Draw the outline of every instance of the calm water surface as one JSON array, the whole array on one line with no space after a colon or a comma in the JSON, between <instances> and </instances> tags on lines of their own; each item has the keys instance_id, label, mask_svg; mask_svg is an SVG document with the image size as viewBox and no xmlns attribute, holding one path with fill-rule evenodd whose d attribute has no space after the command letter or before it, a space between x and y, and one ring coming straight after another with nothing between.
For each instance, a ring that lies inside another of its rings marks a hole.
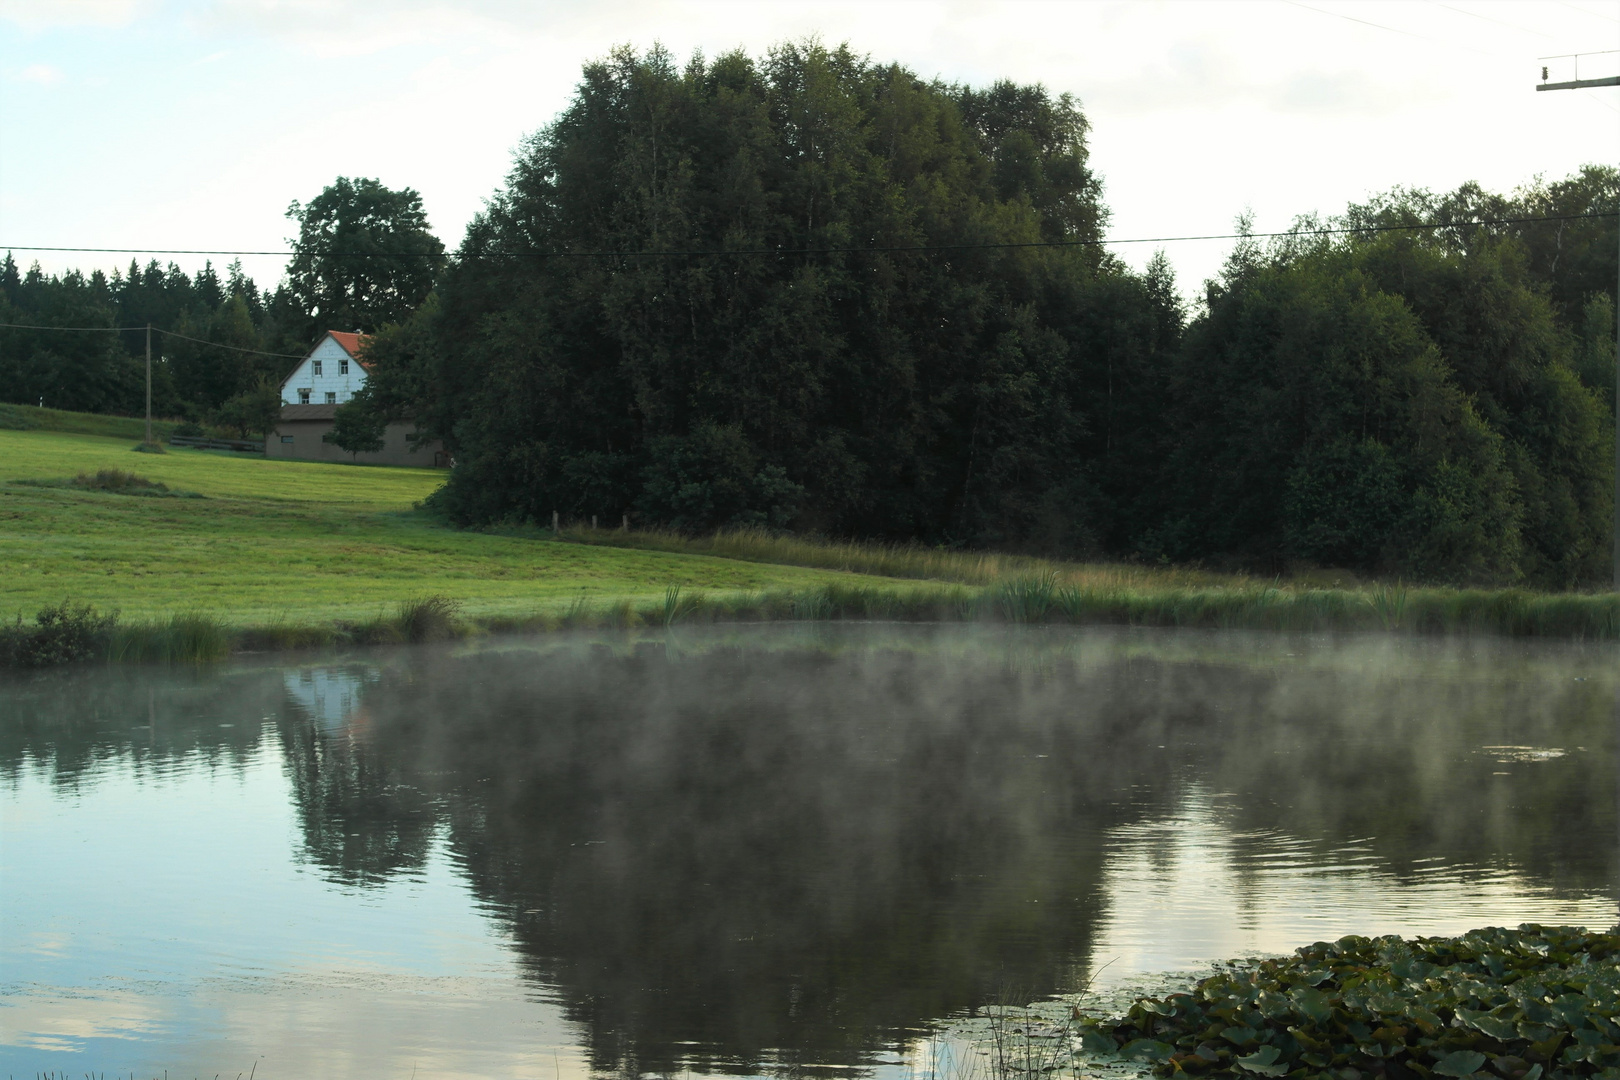
<instances>
[{"instance_id":1,"label":"calm water surface","mask_svg":"<svg viewBox=\"0 0 1620 1080\"><path fill-rule=\"evenodd\" d=\"M1616 668L1614 647L1102 631L823 626L546 639L196 671L95 670L0 682L0 1073L309 1076L534 1076L903 1071L931 1024L988 1003L1074 992L1090 974L1107 983L1354 933L1445 933L1531 921L1606 927L1616 919Z\"/></svg>"}]
</instances>

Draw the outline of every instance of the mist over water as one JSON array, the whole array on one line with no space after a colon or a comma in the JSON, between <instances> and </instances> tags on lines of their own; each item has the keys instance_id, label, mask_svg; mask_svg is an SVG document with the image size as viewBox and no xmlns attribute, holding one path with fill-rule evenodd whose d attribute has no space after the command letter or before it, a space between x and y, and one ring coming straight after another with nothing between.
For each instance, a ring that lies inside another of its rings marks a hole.
<instances>
[{"instance_id":1,"label":"mist over water","mask_svg":"<svg viewBox=\"0 0 1620 1080\"><path fill-rule=\"evenodd\" d=\"M421 1068L424 1075L763 1073L843 1067L889 1072L930 1024L991 1002L1023 1001L1245 953L1279 951L1348 933L1444 933L1531 921L1605 926L1614 921L1616 668L1613 646L1133 631L820 625L554 638L197 671L93 670L0 683L0 1069L257 1071L266 1076Z\"/></svg>"}]
</instances>

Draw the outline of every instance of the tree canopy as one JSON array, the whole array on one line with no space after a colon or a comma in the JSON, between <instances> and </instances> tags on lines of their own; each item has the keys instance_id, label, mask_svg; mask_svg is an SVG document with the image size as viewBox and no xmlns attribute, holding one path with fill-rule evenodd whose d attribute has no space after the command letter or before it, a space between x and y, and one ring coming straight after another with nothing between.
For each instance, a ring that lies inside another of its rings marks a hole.
<instances>
[{"instance_id":1,"label":"tree canopy","mask_svg":"<svg viewBox=\"0 0 1620 1080\"><path fill-rule=\"evenodd\" d=\"M431 291L445 249L430 231L420 194L409 188L393 191L374 179L340 177L307 204L292 203L286 215L300 226L287 272L287 289L309 320L303 336L310 338L328 329L373 331L385 323L403 321Z\"/></svg>"},{"instance_id":2,"label":"tree canopy","mask_svg":"<svg viewBox=\"0 0 1620 1080\"><path fill-rule=\"evenodd\" d=\"M586 66L569 107L519 146L512 171L449 258L429 231L418 193L341 177L307 205L294 204L299 250L281 287L264 294L235 267L188 276L174 266L52 277L0 263L0 322L108 328L104 334L0 329L0 397L96 411L139 410L138 336L112 329L150 322L200 340L166 342L156 379L159 412L249 426L262 422L266 375L283 376L286 361L230 348L301 353L324 328L369 330L367 387L339 413L334 442L356 452L376 444L387 420L409 416L458 463L432 504L457 525L595 517L691 531L743 526L909 542L1191 563L1274 572L1310 565L1418 579L1576 585L1606 580L1612 531L1618 170L1602 165L1498 195L1471 183L1445 194L1398 187L1323 223L1312 216L1273 242L1238 241L1222 273L1188 306L1162 253L1137 272L1101 244L1108 218L1079 102L1036 85L951 85L838 48L804 42L679 62L664 49L622 50Z\"/></svg>"}]
</instances>

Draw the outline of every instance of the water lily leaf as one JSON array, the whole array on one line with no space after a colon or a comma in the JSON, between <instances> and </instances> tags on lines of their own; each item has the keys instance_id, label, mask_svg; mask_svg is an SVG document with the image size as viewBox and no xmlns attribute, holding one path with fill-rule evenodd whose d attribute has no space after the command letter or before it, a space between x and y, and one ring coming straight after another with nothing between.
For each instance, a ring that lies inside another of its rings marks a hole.
<instances>
[{"instance_id":1,"label":"water lily leaf","mask_svg":"<svg viewBox=\"0 0 1620 1080\"><path fill-rule=\"evenodd\" d=\"M1239 1047L1245 1046L1255 1041L1258 1035L1255 1029L1245 1026L1234 1026L1223 1029L1221 1036Z\"/></svg>"},{"instance_id":2,"label":"water lily leaf","mask_svg":"<svg viewBox=\"0 0 1620 1080\"><path fill-rule=\"evenodd\" d=\"M1119 1051L1119 1044L1109 1035L1094 1026L1087 1025L1081 1027L1080 1034L1081 1047L1086 1053L1094 1055L1102 1054L1107 1055L1116 1055Z\"/></svg>"},{"instance_id":3,"label":"water lily leaf","mask_svg":"<svg viewBox=\"0 0 1620 1080\"><path fill-rule=\"evenodd\" d=\"M1260 1075L1273 1077L1285 1075L1288 1070L1286 1065L1276 1063L1280 1053L1277 1047L1268 1045L1261 1047L1252 1054L1234 1058L1236 1064L1247 1071Z\"/></svg>"},{"instance_id":4,"label":"water lily leaf","mask_svg":"<svg viewBox=\"0 0 1620 1080\"><path fill-rule=\"evenodd\" d=\"M1469 1010L1460 1007L1455 1010L1456 1015L1468 1026L1500 1041L1506 1042L1516 1039L1518 1035L1517 1025L1509 1019L1486 1012Z\"/></svg>"},{"instance_id":5,"label":"water lily leaf","mask_svg":"<svg viewBox=\"0 0 1620 1080\"><path fill-rule=\"evenodd\" d=\"M1566 1032L1555 1032L1551 1038L1541 1041L1531 1042L1528 1048L1528 1057L1545 1062L1551 1061L1566 1038Z\"/></svg>"},{"instance_id":6,"label":"water lily leaf","mask_svg":"<svg viewBox=\"0 0 1620 1080\"><path fill-rule=\"evenodd\" d=\"M1379 1013L1389 1015L1398 1015L1405 1011L1405 1002L1397 995L1387 993L1373 994L1368 1001L1369 1007Z\"/></svg>"},{"instance_id":7,"label":"water lily leaf","mask_svg":"<svg viewBox=\"0 0 1620 1080\"><path fill-rule=\"evenodd\" d=\"M1119 1050L1119 1055L1129 1060L1142 1061L1165 1061L1174 1053L1174 1047L1166 1043L1146 1038L1140 1038L1127 1043Z\"/></svg>"},{"instance_id":8,"label":"water lily leaf","mask_svg":"<svg viewBox=\"0 0 1620 1080\"><path fill-rule=\"evenodd\" d=\"M1458 1078L1470 1076L1484 1065L1487 1056L1476 1051L1460 1050L1443 1055L1432 1071L1439 1075Z\"/></svg>"},{"instance_id":9,"label":"water lily leaf","mask_svg":"<svg viewBox=\"0 0 1620 1080\"><path fill-rule=\"evenodd\" d=\"M1412 1021L1425 1036L1433 1036L1444 1027L1443 1022L1435 1013L1420 1005L1411 1005L1406 1012L1406 1018Z\"/></svg>"},{"instance_id":10,"label":"water lily leaf","mask_svg":"<svg viewBox=\"0 0 1620 1080\"><path fill-rule=\"evenodd\" d=\"M1326 1024L1332 1015L1331 997L1323 991L1312 989L1293 989L1288 995L1298 1013L1316 1024Z\"/></svg>"},{"instance_id":11,"label":"water lily leaf","mask_svg":"<svg viewBox=\"0 0 1620 1080\"><path fill-rule=\"evenodd\" d=\"M1519 1038L1531 1043L1541 1043L1553 1038L1556 1033L1554 1029L1544 1024L1521 1022L1516 1025L1516 1031Z\"/></svg>"},{"instance_id":12,"label":"water lily leaf","mask_svg":"<svg viewBox=\"0 0 1620 1080\"><path fill-rule=\"evenodd\" d=\"M1333 978L1333 974L1330 970L1318 969L1301 974L1299 981L1309 986L1315 987Z\"/></svg>"},{"instance_id":13,"label":"water lily leaf","mask_svg":"<svg viewBox=\"0 0 1620 1080\"><path fill-rule=\"evenodd\" d=\"M1292 1010L1288 998L1269 990L1265 990L1260 993L1256 1003L1264 1016L1270 1020L1284 1020L1290 1017Z\"/></svg>"}]
</instances>

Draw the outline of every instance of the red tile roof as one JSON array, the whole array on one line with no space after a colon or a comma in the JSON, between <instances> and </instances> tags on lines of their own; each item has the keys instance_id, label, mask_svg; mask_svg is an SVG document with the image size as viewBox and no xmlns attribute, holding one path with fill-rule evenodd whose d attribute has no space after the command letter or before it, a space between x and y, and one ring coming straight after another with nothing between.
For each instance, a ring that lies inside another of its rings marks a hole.
<instances>
[{"instance_id":1,"label":"red tile roof","mask_svg":"<svg viewBox=\"0 0 1620 1080\"><path fill-rule=\"evenodd\" d=\"M359 362L362 368L369 371L371 364L361 359L358 354L362 341L369 336L353 332L331 330L327 332L348 354Z\"/></svg>"}]
</instances>

